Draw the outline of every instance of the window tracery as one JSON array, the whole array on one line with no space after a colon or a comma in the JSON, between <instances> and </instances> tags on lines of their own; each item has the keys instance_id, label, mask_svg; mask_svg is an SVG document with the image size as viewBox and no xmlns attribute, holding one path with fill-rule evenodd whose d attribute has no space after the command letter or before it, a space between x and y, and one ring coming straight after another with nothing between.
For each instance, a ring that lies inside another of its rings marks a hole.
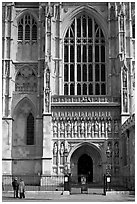
<instances>
[{"instance_id":1,"label":"window tracery","mask_svg":"<svg viewBox=\"0 0 137 204\"><path fill-rule=\"evenodd\" d=\"M25 15L19 20L18 25L18 40L29 40L27 41L31 40L36 41L37 39L37 24L33 17L31 16L33 15L27 14Z\"/></svg>"},{"instance_id":2,"label":"window tracery","mask_svg":"<svg viewBox=\"0 0 137 204\"><path fill-rule=\"evenodd\" d=\"M68 29L65 36L64 41L64 95L106 95L106 78L105 55L105 38L103 33L101 29L94 19L88 16L84 15L79 17L75 18L71 25Z\"/></svg>"}]
</instances>

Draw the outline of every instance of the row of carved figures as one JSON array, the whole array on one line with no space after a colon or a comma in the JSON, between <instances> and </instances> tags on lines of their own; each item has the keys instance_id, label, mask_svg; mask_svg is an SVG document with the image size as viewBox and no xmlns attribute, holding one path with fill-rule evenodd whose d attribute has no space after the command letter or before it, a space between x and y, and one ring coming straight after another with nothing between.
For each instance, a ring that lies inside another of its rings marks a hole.
<instances>
[{"instance_id":1,"label":"row of carved figures","mask_svg":"<svg viewBox=\"0 0 137 204\"><path fill-rule=\"evenodd\" d=\"M105 134L105 132L110 133L112 132L112 125L114 128L114 132L117 133L118 133L119 129L118 122L116 121L115 120L113 125L111 120L105 121L100 121L96 120L90 121L55 121L57 120L53 121L53 136L55 136L55 137L60 135L62 138L64 135L64 138L66 134L69 135L73 134L74 135L78 136L84 134L91 134L93 135L94 133L101 134Z\"/></svg>"}]
</instances>

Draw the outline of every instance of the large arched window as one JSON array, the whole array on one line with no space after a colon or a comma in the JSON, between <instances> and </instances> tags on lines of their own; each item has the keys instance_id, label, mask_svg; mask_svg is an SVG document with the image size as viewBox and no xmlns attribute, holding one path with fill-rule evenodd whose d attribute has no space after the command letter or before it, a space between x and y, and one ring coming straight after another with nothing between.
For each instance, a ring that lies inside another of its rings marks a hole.
<instances>
[{"instance_id":1,"label":"large arched window","mask_svg":"<svg viewBox=\"0 0 137 204\"><path fill-rule=\"evenodd\" d=\"M85 15L75 18L70 26L67 31L64 40L64 95L106 95L106 79L105 48L105 38L102 30L96 22L95 19Z\"/></svg>"},{"instance_id":2,"label":"large arched window","mask_svg":"<svg viewBox=\"0 0 137 204\"><path fill-rule=\"evenodd\" d=\"M29 113L28 117L27 118L27 145L34 145L34 118L32 114L33 113Z\"/></svg>"},{"instance_id":3,"label":"large arched window","mask_svg":"<svg viewBox=\"0 0 137 204\"><path fill-rule=\"evenodd\" d=\"M29 14L27 14L23 16L18 22L18 40L32 40L36 41L37 39L37 24L33 17Z\"/></svg>"}]
</instances>

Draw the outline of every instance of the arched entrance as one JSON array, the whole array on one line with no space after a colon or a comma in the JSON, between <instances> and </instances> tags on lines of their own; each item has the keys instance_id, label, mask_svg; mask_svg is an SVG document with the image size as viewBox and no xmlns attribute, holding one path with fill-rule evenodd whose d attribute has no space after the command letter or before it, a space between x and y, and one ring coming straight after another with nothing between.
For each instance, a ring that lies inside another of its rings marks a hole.
<instances>
[{"instance_id":1,"label":"arched entrance","mask_svg":"<svg viewBox=\"0 0 137 204\"><path fill-rule=\"evenodd\" d=\"M88 182L98 183L102 182L103 174L103 166L101 165L102 161L101 153L98 147L97 147L93 144L86 142L82 142L84 143L79 144L71 151L69 156L68 159L68 163L70 163L70 165L71 177L72 181L76 182L80 181L80 175L86 175L87 177ZM69 159L70 157L70 161Z\"/></svg>"},{"instance_id":2,"label":"arched entrance","mask_svg":"<svg viewBox=\"0 0 137 204\"><path fill-rule=\"evenodd\" d=\"M91 157L86 154L83 154L78 160L78 180L80 183L80 179L81 175L85 175L87 177L87 181L89 182L92 182L93 180L93 162L91 158Z\"/></svg>"}]
</instances>

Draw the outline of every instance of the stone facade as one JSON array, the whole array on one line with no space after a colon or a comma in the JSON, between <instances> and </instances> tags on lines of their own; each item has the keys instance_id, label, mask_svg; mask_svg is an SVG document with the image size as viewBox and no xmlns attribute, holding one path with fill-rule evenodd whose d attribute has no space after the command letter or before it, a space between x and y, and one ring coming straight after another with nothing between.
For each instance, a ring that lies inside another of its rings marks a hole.
<instances>
[{"instance_id":1,"label":"stone facade","mask_svg":"<svg viewBox=\"0 0 137 204\"><path fill-rule=\"evenodd\" d=\"M121 155L120 146L122 145L121 134L121 126L134 112L135 47L134 28L135 23L134 18L134 3L118 3L82 2L78 3L66 2L59 3L55 2L47 3L34 2L21 3L17 2L11 3L2 3L2 74L3 86L2 90L3 110L3 174L18 175L26 174L27 175L63 175L66 171L70 173L75 177L82 173L79 166L80 158L84 155L91 157L91 169L86 170L92 173L91 180L94 182L100 182L107 170L110 175L119 176L122 172ZM134 139L134 127L133 129L133 137Z\"/></svg>"}]
</instances>

